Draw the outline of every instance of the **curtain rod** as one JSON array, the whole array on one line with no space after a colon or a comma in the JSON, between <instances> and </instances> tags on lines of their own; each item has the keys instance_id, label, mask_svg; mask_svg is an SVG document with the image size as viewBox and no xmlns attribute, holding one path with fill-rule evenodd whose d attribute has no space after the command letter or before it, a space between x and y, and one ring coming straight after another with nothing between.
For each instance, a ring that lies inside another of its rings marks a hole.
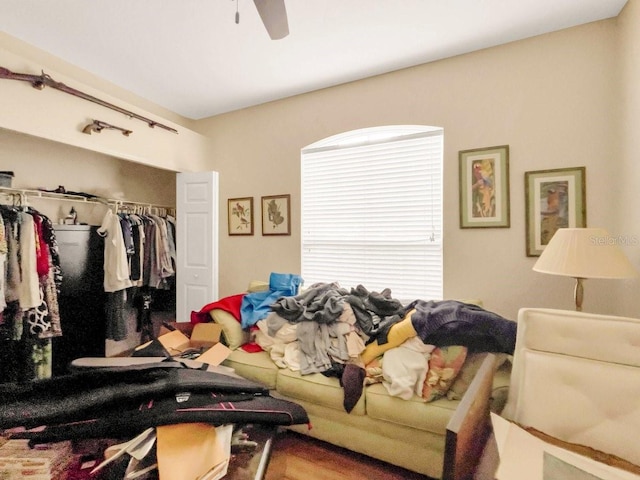
<instances>
[{"instance_id":1,"label":"curtain rod","mask_svg":"<svg viewBox=\"0 0 640 480\"><path fill-rule=\"evenodd\" d=\"M143 202L115 199L100 197L87 197L80 195L65 193L48 192L39 190L14 188L12 187L0 187L0 194L13 195L18 195L41 198L86 203L98 203L110 207L116 207L120 205L129 206L138 206L154 208L175 209L175 206L161 205L148 202Z\"/></svg>"}]
</instances>

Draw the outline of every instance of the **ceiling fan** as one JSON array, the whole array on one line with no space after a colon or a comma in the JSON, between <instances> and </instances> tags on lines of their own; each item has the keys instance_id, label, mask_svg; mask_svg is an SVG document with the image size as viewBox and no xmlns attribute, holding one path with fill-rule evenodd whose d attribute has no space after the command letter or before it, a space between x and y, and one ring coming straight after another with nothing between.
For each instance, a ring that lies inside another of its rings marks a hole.
<instances>
[{"instance_id":1,"label":"ceiling fan","mask_svg":"<svg viewBox=\"0 0 640 480\"><path fill-rule=\"evenodd\" d=\"M276 40L286 37L289 33L287 14L284 0L254 0L254 3L264 25L271 39ZM235 21L237 25L239 22L239 11L236 9ZM238 4L238 0L236 0L236 7Z\"/></svg>"}]
</instances>

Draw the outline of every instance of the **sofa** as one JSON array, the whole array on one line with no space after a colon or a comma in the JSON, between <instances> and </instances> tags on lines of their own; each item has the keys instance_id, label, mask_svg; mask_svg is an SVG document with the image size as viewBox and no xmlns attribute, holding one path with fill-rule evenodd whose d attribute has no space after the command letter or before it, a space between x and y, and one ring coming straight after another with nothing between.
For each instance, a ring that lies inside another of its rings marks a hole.
<instances>
[{"instance_id":1,"label":"sofa","mask_svg":"<svg viewBox=\"0 0 640 480\"><path fill-rule=\"evenodd\" d=\"M249 334L229 312L222 299L222 308L211 308L206 310L211 319L222 326L222 339L232 351L223 364L243 377L263 384L269 388L273 396L296 402L305 408L310 419L310 424L287 427L295 431L409 470L434 478L442 477L446 427L473 377L488 353L481 352L469 353L457 370L455 378L449 378L446 393L429 402L415 392L409 398L392 395L382 382L369 382L368 374L361 393L348 412L345 407L345 389L337 377L318 373L302 374L298 371L277 365L269 352L246 349L251 340ZM510 356L502 352L496 365L492 394L492 411L500 411L506 401L510 376ZM382 359L413 335L402 328L402 322L389 331L388 342L384 345L370 344L361 356Z\"/></svg>"}]
</instances>

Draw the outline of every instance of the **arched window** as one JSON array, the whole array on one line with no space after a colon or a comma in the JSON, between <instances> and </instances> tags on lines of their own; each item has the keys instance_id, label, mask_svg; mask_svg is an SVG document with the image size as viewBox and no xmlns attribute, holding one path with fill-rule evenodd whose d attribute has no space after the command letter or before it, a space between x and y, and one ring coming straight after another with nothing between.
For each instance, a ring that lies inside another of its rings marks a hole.
<instances>
[{"instance_id":1,"label":"arched window","mask_svg":"<svg viewBox=\"0 0 640 480\"><path fill-rule=\"evenodd\" d=\"M346 289L361 284L371 292L390 288L393 297L407 302L417 299L442 300L442 188L443 132L441 128L421 126L385 126L352 131L327 138L303 148L301 155L302 276L307 286L317 282L337 282Z\"/></svg>"}]
</instances>

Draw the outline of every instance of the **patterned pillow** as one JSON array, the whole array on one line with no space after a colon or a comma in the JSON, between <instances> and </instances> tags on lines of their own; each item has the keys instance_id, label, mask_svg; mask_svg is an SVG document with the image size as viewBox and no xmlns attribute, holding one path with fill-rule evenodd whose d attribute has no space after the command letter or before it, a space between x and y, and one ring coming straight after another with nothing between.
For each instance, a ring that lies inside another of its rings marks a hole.
<instances>
[{"instance_id":1,"label":"patterned pillow","mask_svg":"<svg viewBox=\"0 0 640 480\"><path fill-rule=\"evenodd\" d=\"M467 348L463 346L450 346L446 347L438 347L434 349L429 360L429 368L423 385L422 394L422 398L427 402L433 401L445 396L447 392L455 380L461 369L465 361L467 354Z\"/></svg>"},{"instance_id":2,"label":"patterned pillow","mask_svg":"<svg viewBox=\"0 0 640 480\"><path fill-rule=\"evenodd\" d=\"M477 353L472 353L468 355L461 370L447 393L447 398L451 400L460 400L465 393L489 352L479 352ZM508 359L508 355L504 353L494 353L496 359L495 370L501 367Z\"/></svg>"},{"instance_id":3,"label":"patterned pillow","mask_svg":"<svg viewBox=\"0 0 640 480\"><path fill-rule=\"evenodd\" d=\"M365 385L368 385L376 383L383 383L383 371L382 367L383 361L383 356L379 356L370 362L365 366L365 370L366 374L365 379Z\"/></svg>"}]
</instances>

